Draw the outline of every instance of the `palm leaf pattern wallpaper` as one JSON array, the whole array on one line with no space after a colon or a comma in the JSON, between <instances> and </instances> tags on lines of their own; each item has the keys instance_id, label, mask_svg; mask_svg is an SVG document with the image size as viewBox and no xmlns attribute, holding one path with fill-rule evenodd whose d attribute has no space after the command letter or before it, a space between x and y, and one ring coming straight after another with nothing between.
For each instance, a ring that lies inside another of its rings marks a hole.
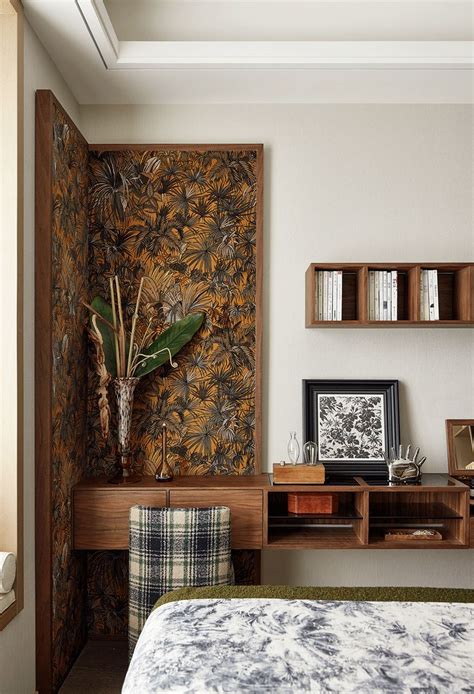
<instances>
[{"instance_id":1,"label":"palm leaf pattern wallpaper","mask_svg":"<svg viewBox=\"0 0 474 694\"><path fill-rule=\"evenodd\" d=\"M86 335L87 312L81 304L98 294L108 299L108 278L116 273L120 278L126 315L131 316L139 278L146 275L143 307L159 329L193 312L205 312L205 322L193 339L177 356L178 369L162 368L142 380L136 392L134 412L134 454L146 474L152 474L159 461L161 423L166 422L169 433L169 448L177 474L253 474L256 469L255 431L256 415L256 351L257 149L224 148L213 151L177 147L169 151L88 151L87 144L53 97L52 179L52 317L53 325L52 502L54 514L51 520L53 552L52 584L52 665L54 690L58 688L88 634L127 634L128 570L126 552L74 552L72 538L72 487L84 476L110 475L116 464L116 448L113 434L107 442L102 439L96 395L97 380ZM242 550L233 553L238 583L258 582L256 553Z\"/></svg>"},{"instance_id":2,"label":"palm leaf pattern wallpaper","mask_svg":"<svg viewBox=\"0 0 474 694\"><path fill-rule=\"evenodd\" d=\"M53 565L52 570L52 674L54 686L58 686L86 640L86 625L83 616L86 604L86 556L73 551L72 530L72 488L84 476L86 456L87 350L87 337L84 331L85 311L80 302L88 299L88 218L88 146L60 108L54 107L52 154L52 374L53 383L52 402L52 506L55 513L51 521Z\"/></svg>"},{"instance_id":3,"label":"palm leaf pattern wallpaper","mask_svg":"<svg viewBox=\"0 0 474 694\"><path fill-rule=\"evenodd\" d=\"M143 293L145 312L160 328L191 313L205 312L205 322L190 344L177 355L178 369L164 367L143 379L137 390L133 431L135 456L146 474L153 474L160 459L159 438L163 422L167 425L171 461L179 474L251 474L255 472L255 401L256 379L255 363L256 261L256 150L177 151L116 151L90 152L89 242L90 295L100 294L107 298L109 277L118 274L123 289L126 315L132 316L138 280L144 274L147 278ZM105 444L101 436L94 377L91 372L89 394L89 473L110 472L115 464L114 441Z\"/></svg>"}]
</instances>

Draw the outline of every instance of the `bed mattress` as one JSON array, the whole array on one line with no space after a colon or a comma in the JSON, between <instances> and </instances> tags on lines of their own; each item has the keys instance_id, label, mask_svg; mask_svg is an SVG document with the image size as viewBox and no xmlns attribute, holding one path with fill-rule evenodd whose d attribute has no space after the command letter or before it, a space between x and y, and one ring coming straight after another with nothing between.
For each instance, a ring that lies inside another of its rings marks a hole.
<instances>
[{"instance_id":1,"label":"bed mattress","mask_svg":"<svg viewBox=\"0 0 474 694\"><path fill-rule=\"evenodd\" d=\"M123 694L193 693L218 692L236 694L240 692L286 694L302 692L375 694L380 693L439 694L473 692L474 606L466 603L314 600L295 599L291 600L262 598L242 599L187 599L162 605L149 616L137 645L122 690Z\"/></svg>"}]
</instances>

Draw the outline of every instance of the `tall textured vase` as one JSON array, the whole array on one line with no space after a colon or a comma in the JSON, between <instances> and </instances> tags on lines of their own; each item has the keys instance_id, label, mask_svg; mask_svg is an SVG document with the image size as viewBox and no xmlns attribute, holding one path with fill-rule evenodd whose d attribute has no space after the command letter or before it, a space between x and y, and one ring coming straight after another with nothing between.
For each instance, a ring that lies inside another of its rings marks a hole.
<instances>
[{"instance_id":1,"label":"tall textured vase","mask_svg":"<svg viewBox=\"0 0 474 694\"><path fill-rule=\"evenodd\" d=\"M143 477L132 469L133 457L130 448L132 419L134 392L140 378L130 377L122 377L113 379L113 384L117 405L117 427L118 449L121 469L114 478L110 480L111 483L120 484L124 484L137 482Z\"/></svg>"}]
</instances>

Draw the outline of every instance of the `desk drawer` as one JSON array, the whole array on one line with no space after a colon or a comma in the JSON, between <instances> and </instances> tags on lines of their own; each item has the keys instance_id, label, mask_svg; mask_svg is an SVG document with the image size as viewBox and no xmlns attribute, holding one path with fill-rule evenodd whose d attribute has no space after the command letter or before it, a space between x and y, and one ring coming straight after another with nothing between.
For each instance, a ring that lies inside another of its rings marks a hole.
<instances>
[{"instance_id":1,"label":"desk drawer","mask_svg":"<svg viewBox=\"0 0 474 694\"><path fill-rule=\"evenodd\" d=\"M110 491L101 489L76 490L74 494L74 548L91 550L102 549L128 549L128 534L129 508L134 505L157 506L167 506L167 495L165 490L146 490L118 489L114 487Z\"/></svg>"},{"instance_id":2,"label":"desk drawer","mask_svg":"<svg viewBox=\"0 0 474 694\"><path fill-rule=\"evenodd\" d=\"M170 490L170 507L188 507L225 506L229 507L231 511L232 541L232 547L236 549L262 549L262 531L263 503L262 492L257 490L213 490L202 489L198 490Z\"/></svg>"}]
</instances>

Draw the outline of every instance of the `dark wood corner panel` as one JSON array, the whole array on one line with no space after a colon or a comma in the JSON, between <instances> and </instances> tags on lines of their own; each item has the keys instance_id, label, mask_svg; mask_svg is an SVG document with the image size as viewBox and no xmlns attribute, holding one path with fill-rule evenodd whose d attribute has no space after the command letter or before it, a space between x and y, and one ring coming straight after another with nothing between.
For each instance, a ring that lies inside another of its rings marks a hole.
<instances>
[{"instance_id":1,"label":"dark wood corner panel","mask_svg":"<svg viewBox=\"0 0 474 694\"><path fill-rule=\"evenodd\" d=\"M328 484L319 486L297 485L273 485L269 474L252 476L181 477L163 486L150 477L133 486L116 487L100 479L86 479L74 487L74 549L79 550L128 549L128 509L135 504L172 507L224 505L230 507L232 518L232 548L237 549L431 549L468 548L474 531L470 513L469 488L448 475L425 474L421 485L392 487L367 481L357 476L346 484ZM336 494L338 501L337 512L325 515L296 515L288 512L288 492L310 492ZM386 529L411 526L436 528L444 538L438 541L426 540L387 542L385 538Z\"/></svg>"}]
</instances>

